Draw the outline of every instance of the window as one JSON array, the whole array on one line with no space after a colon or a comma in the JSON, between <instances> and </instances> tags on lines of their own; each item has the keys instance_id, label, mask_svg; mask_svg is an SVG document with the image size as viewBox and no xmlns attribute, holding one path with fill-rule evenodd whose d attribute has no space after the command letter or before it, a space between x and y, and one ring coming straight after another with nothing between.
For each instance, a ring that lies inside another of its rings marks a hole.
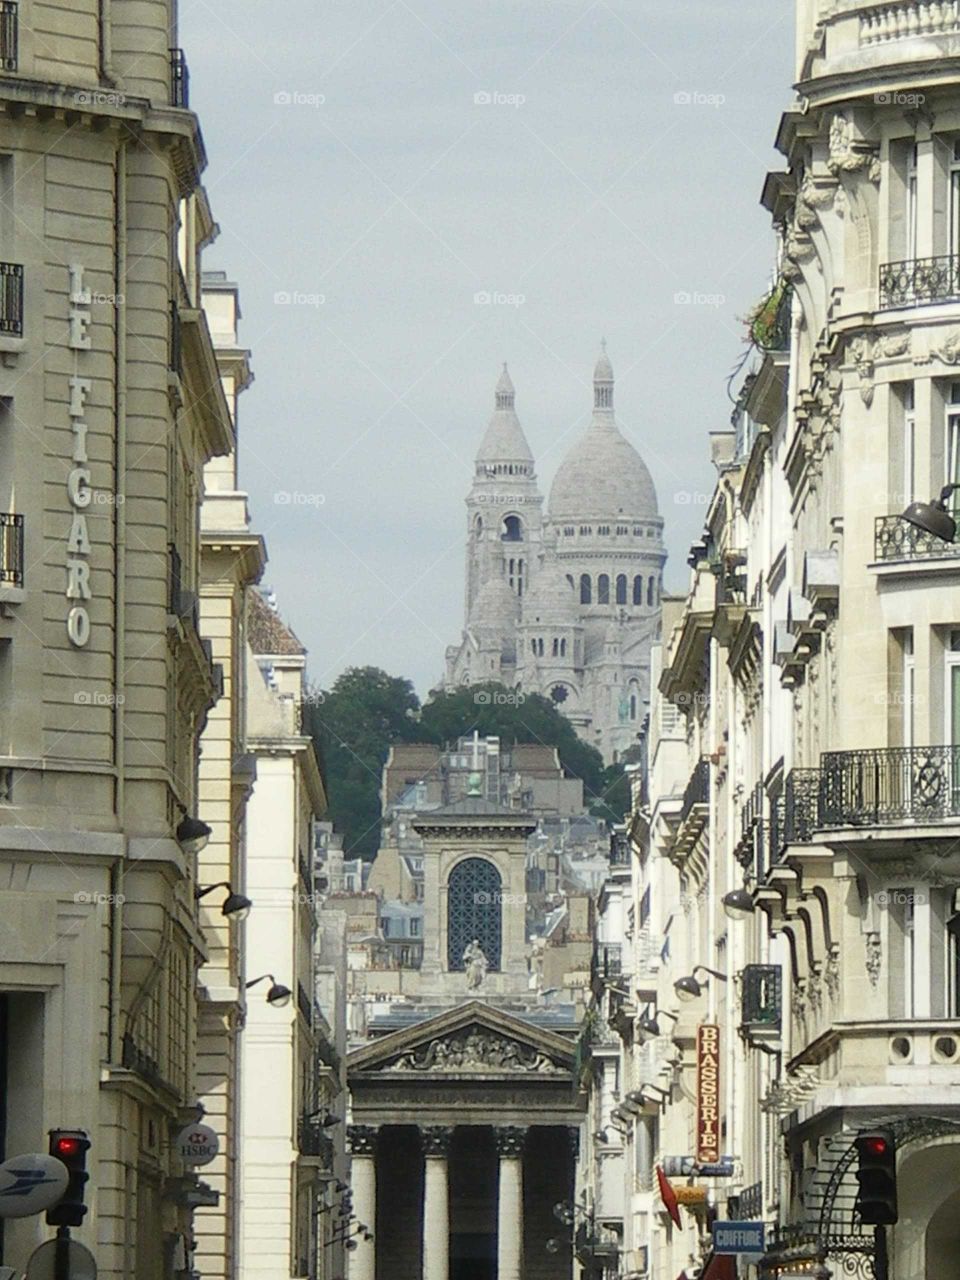
<instances>
[{"instance_id":1,"label":"window","mask_svg":"<svg viewBox=\"0 0 960 1280\"><path fill-rule=\"evenodd\" d=\"M946 1016L953 1018L960 1017L960 913L954 913L947 921L946 929L947 937L946 960L947 965L946 984Z\"/></svg>"},{"instance_id":2,"label":"window","mask_svg":"<svg viewBox=\"0 0 960 1280\"><path fill-rule=\"evenodd\" d=\"M610 532L610 526L602 525L598 526L597 533L601 536L609 536Z\"/></svg>"},{"instance_id":3,"label":"window","mask_svg":"<svg viewBox=\"0 0 960 1280\"><path fill-rule=\"evenodd\" d=\"M898 499L897 506L906 505L915 500L915 441L916 437L915 392L913 383L908 383L904 389L903 412L903 469L902 476L903 490L902 499Z\"/></svg>"},{"instance_id":4,"label":"window","mask_svg":"<svg viewBox=\"0 0 960 1280\"><path fill-rule=\"evenodd\" d=\"M566 657L566 639L561 637L560 644L560 657Z\"/></svg>"},{"instance_id":5,"label":"window","mask_svg":"<svg viewBox=\"0 0 960 1280\"><path fill-rule=\"evenodd\" d=\"M635 693L631 693L629 701L629 714L632 721L636 720L637 716L637 697Z\"/></svg>"},{"instance_id":6,"label":"window","mask_svg":"<svg viewBox=\"0 0 960 1280\"><path fill-rule=\"evenodd\" d=\"M642 605L643 601L643 579L641 575L635 575L633 582L633 605Z\"/></svg>"},{"instance_id":7,"label":"window","mask_svg":"<svg viewBox=\"0 0 960 1280\"><path fill-rule=\"evenodd\" d=\"M655 578L651 576L648 582L647 593L647 604L649 607L653 607L655 603Z\"/></svg>"},{"instance_id":8,"label":"window","mask_svg":"<svg viewBox=\"0 0 960 1280\"><path fill-rule=\"evenodd\" d=\"M944 484L960 483L960 383L953 382L950 391L950 402L947 408L945 439L945 469ZM955 520L960 512L960 490L946 500Z\"/></svg>"},{"instance_id":9,"label":"window","mask_svg":"<svg viewBox=\"0 0 960 1280\"><path fill-rule=\"evenodd\" d=\"M482 537L483 529L483 521L481 516L477 516L475 522L475 536L478 540Z\"/></svg>"},{"instance_id":10,"label":"window","mask_svg":"<svg viewBox=\"0 0 960 1280\"><path fill-rule=\"evenodd\" d=\"M956 138L953 144L953 152L949 175L949 207L948 252L952 255L960 254L960 138Z\"/></svg>"},{"instance_id":11,"label":"window","mask_svg":"<svg viewBox=\"0 0 960 1280\"><path fill-rule=\"evenodd\" d=\"M619 605L625 605L627 602L627 576L622 574L617 576L616 583L616 603Z\"/></svg>"},{"instance_id":12,"label":"window","mask_svg":"<svg viewBox=\"0 0 960 1280\"><path fill-rule=\"evenodd\" d=\"M601 574L598 579L597 590L597 603L603 605L608 605L610 601L610 583L609 576L605 574Z\"/></svg>"},{"instance_id":13,"label":"window","mask_svg":"<svg viewBox=\"0 0 960 1280\"><path fill-rule=\"evenodd\" d=\"M891 994L891 1014L895 1017L912 1018L915 1014L916 935L916 894L912 887L896 886L888 889L886 894L890 933L889 937Z\"/></svg>"},{"instance_id":14,"label":"window","mask_svg":"<svg viewBox=\"0 0 960 1280\"><path fill-rule=\"evenodd\" d=\"M589 574L582 574L580 580L580 600L581 604L590 604L592 600L591 580Z\"/></svg>"},{"instance_id":15,"label":"window","mask_svg":"<svg viewBox=\"0 0 960 1280\"><path fill-rule=\"evenodd\" d=\"M907 162L906 185L906 229L907 239L905 255L907 259L915 259L917 255L918 192L917 146L910 147ZM953 199L953 174L951 170L951 203Z\"/></svg>"},{"instance_id":16,"label":"window","mask_svg":"<svg viewBox=\"0 0 960 1280\"><path fill-rule=\"evenodd\" d=\"M473 941L477 941L485 956L491 971L499 971L501 962L501 878L494 863L482 858L468 858L455 866L448 879L447 959L449 972L463 972L465 968L464 954Z\"/></svg>"},{"instance_id":17,"label":"window","mask_svg":"<svg viewBox=\"0 0 960 1280\"><path fill-rule=\"evenodd\" d=\"M559 639L556 637L554 637L552 643L552 657L559 657Z\"/></svg>"},{"instance_id":18,"label":"window","mask_svg":"<svg viewBox=\"0 0 960 1280\"><path fill-rule=\"evenodd\" d=\"M419 918L414 917L409 920L409 935L413 938L419 938L421 922Z\"/></svg>"},{"instance_id":19,"label":"window","mask_svg":"<svg viewBox=\"0 0 960 1280\"><path fill-rule=\"evenodd\" d=\"M908 748L914 746L915 668L915 662L912 630L908 630L904 635L902 650L902 692L903 696L901 728L904 746Z\"/></svg>"},{"instance_id":20,"label":"window","mask_svg":"<svg viewBox=\"0 0 960 1280\"><path fill-rule=\"evenodd\" d=\"M507 515L503 521L501 537L503 541L508 541L515 542L523 540L523 528L522 523L519 517L515 515Z\"/></svg>"}]
</instances>

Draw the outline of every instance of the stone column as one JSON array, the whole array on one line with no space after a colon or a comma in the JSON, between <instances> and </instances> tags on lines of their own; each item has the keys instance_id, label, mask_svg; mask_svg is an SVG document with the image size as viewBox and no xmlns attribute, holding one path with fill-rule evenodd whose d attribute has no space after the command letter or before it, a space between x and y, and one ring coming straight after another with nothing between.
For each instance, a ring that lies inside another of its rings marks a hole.
<instances>
[{"instance_id":1,"label":"stone column","mask_svg":"<svg viewBox=\"0 0 960 1280\"><path fill-rule=\"evenodd\" d=\"M425 1172L422 1229L422 1280L449 1280L449 1200L447 1160L453 1129L445 1126L423 1126L420 1130L425 1158Z\"/></svg>"},{"instance_id":2,"label":"stone column","mask_svg":"<svg viewBox=\"0 0 960 1280\"><path fill-rule=\"evenodd\" d=\"M526 1129L518 1127L495 1127L494 1131L499 1155L498 1235L498 1280L521 1280L524 1226L523 1215L523 1187L522 1160Z\"/></svg>"},{"instance_id":3,"label":"stone column","mask_svg":"<svg viewBox=\"0 0 960 1280\"><path fill-rule=\"evenodd\" d=\"M377 1129L371 1126L357 1125L348 1127L347 1135L351 1156L351 1181L353 1212L358 1222L363 1223L374 1237L371 1241L365 1240L362 1234L355 1236L356 1248L349 1253L349 1268L350 1280L376 1280L376 1159Z\"/></svg>"}]
</instances>

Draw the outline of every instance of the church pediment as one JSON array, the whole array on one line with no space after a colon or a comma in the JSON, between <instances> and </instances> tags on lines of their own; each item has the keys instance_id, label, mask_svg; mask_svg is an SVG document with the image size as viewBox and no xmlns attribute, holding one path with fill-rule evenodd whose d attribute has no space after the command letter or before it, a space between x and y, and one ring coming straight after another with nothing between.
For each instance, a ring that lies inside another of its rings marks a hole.
<instances>
[{"instance_id":1,"label":"church pediment","mask_svg":"<svg viewBox=\"0 0 960 1280\"><path fill-rule=\"evenodd\" d=\"M575 1052L573 1044L555 1033L538 1028L516 1017L476 1001L457 1009L389 1035L351 1055L347 1065L350 1074L371 1072L415 1078L420 1076L455 1075L550 1077L569 1077L573 1067Z\"/></svg>"}]
</instances>

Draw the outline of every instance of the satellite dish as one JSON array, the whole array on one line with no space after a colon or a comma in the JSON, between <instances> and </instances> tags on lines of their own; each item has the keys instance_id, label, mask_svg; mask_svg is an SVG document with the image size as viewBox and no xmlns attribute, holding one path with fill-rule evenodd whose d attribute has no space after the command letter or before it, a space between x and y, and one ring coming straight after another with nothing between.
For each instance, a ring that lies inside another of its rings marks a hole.
<instances>
[{"instance_id":1,"label":"satellite dish","mask_svg":"<svg viewBox=\"0 0 960 1280\"><path fill-rule=\"evenodd\" d=\"M59 1159L46 1154L32 1153L9 1159L0 1164L0 1219L22 1218L43 1212L58 1202L66 1191L69 1179L68 1171Z\"/></svg>"}]
</instances>

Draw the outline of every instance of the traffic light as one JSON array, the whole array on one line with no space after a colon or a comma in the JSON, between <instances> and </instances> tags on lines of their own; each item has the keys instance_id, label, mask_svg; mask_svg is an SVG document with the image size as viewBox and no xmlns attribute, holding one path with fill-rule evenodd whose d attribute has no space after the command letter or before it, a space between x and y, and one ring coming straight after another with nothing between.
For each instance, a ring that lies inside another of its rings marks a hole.
<instances>
[{"instance_id":1,"label":"traffic light","mask_svg":"<svg viewBox=\"0 0 960 1280\"><path fill-rule=\"evenodd\" d=\"M86 1170L86 1154L92 1145L84 1130L55 1129L50 1131L49 1154L62 1162L68 1171L69 1179L66 1191L60 1201L46 1212L46 1220L49 1225L75 1227L81 1226L87 1210L84 1201L86 1184L89 1176Z\"/></svg>"},{"instance_id":2,"label":"traffic light","mask_svg":"<svg viewBox=\"0 0 960 1280\"><path fill-rule=\"evenodd\" d=\"M859 1187L856 1207L863 1225L892 1225L898 1221L897 1195L896 1146L892 1133L885 1129L860 1132L855 1141L859 1162L857 1172Z\"/></svg>"}]
</instances>

